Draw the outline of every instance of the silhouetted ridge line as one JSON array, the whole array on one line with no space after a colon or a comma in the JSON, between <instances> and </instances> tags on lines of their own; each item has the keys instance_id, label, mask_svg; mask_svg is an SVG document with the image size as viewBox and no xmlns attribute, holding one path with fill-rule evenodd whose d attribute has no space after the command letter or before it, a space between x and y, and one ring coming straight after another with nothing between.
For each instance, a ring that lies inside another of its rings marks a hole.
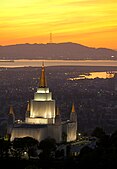
<instances>
[{"instance_id":1,"label":"silhouetted ridge line","mask_svg":"<svg viewBox=\"0 0 117 169\"><path fill-rule=\"evenodd\" d=\"M95 48L82 45L77 43L68 42L64 42L62 43L58 43L36 44L38 43L32 44L27 43L25 44L20 44L4 46L0 46L0 59L8 59L12 60L19 59L73 59L77 60L88 59L107 60L105 59L113 60L117 60L117 51L115 50L110 49L106 48Z\"/></svg>"}]
</instances>

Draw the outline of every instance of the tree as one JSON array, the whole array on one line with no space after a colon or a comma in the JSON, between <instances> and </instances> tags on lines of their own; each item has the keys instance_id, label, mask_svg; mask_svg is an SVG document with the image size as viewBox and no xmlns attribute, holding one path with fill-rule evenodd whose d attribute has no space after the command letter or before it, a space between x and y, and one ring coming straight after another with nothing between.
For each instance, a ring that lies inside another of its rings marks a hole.
<instances>
[{"instance_id":1,"label":"tree","mask_svg":"<svg viewBox=\"0 0 117 169\"><path fill-rule=\"evenodd\" d=\"M98 127L96 127L92 133L91 135L96 137L100 139L104 136L106 135L102 128Z\"/></svg>"},{"instance_id":2,"label":"tree","mask_svg":"<svg viewBox=\"0 0 117 169\"><path fill-rule=\"evenodd\" d=\"M103 147L108 147L109 143L109 139L110 139L108 135L104 132L102 128L98 127L96 127L92 133L92 136L94 136L98 138L97 143L98 146Z\"/></svg>"},{"instance_id":3,"label":"tree","mask_svg":"<svg viewBox=\"0 0 117 169\"><path fill-rule=\"evenodd\" d=\"M42 140L39 145L39 149L43 150L42 151L42 153L40 153L40 157L39 155L40 159L51 159L53 154L51 153L55 152L56 148L56 140L52 138L47 138L43 140Z\"/></svg>"},{"instance_id":4,"label":"tree","mask_svg":"<svg viewBox=\"0 0 117 169\"><path fill-rule=\"evenodd\" d=\"M110 140L110 144L116 147L117 149L117 131L116 131L111 135Z\"/></svg>"},{"instance_id":5,"label":"tree","mask_svg":"<svg viewBox=\"0 0 117 169\"><path fill-rule=\"evenodd\" d=\"M11 145L9 140L0 139L0 156L2 159L4 154L7 159L8 157L8 152L10 148L10 144Z\"/></svg>"},{"instance_id":6,"label":"tree","mask_svg":"<svg viewBox=\"0 0 117 169\"><path fill-rule=\"evenodd\" d=\"M38 146L39 142L35 139L31 137L24 137L22 138L15 138L13 142L13 147L16 151L17 152L19 153L15 155L19 156L17 157L21 157L22 154L25 150L28 154L30 160L30 156L35 152L33 151L35 146Z\"/></svg>"}]
</instances>

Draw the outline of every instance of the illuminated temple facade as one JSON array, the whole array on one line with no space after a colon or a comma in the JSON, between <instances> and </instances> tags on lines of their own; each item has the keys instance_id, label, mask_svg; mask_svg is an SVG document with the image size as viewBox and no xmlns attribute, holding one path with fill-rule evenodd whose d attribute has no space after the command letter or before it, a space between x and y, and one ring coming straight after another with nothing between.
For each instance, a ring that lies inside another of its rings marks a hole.
<instances>
[{"instance_id":1,"label":"illuminated temple facade","mask_svg":"<svg viewBox=\"0 0 117 169\"><path fill-rule=\"evenodd\" d=\"M16 123L14 123L12 130L10 124L10 133L9 133L11 136L11 141L15 139L13 138L19 138L28 136L31 137L35 138L36 140L40 141L48 137L54 138L55 139L57 143L59 143L63 141L64 138L67 142L74 141L77 139L77 113L75 112L75 108L73 103L71 112L70 117L67 121L62 121L61 118L58 107L57 109L56 107L55 100L52 99L52 94L47 86L47 84L45 76L45 68L43 64L41 74L39 86L34 94L34 99L30 100L28 104L24 122Z\"/></svg>"}]
</instances>

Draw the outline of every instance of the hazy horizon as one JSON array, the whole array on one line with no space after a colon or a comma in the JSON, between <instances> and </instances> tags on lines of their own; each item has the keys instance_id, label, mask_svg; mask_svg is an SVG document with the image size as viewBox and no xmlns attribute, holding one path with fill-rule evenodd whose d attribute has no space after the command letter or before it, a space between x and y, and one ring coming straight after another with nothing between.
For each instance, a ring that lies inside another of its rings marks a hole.
<instances>
[{"instance_id":1,"label":"hazy horizon","mask_svg":"<svg viewBox=\"0 0 117 169\"><path fill-rule=\"evenodd\" d=\"M104 66L113 67L117 66L117 61L111 60L44 60L46 59L40 60L31 60L25 59L21 59L19 60L14 60L14 62L0 62L0 68L2 67L6 68L5 67L9 68L7 67L11 68L24 67L40 67L42 66L42 62L44 62L45 66L48 66L46 67L51 66L92 66L90 67L95 66Z\"/></svg>"}]
</instances>

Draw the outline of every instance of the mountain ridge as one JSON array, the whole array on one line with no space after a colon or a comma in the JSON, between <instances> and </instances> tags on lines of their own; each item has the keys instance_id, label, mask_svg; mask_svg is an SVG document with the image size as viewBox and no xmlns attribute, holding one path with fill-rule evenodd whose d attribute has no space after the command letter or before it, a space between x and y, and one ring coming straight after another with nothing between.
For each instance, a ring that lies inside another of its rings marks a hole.
<instances>
[{"instance_id":1,"label":"mountain ridge","mask_svg":"<svg viewBox=\"0 0 117 169\"><path fill-rule=\"evenodd\" d=\"M32 44L28 43L22 44L16 44L12 45L0 46L0 59L11 59L15 60L20 59L60 59L72 59L76 60L87 59L101 60L103 59L117 60L117 51L112 49L106 48L99 48L89 47L81 44L70 42L63 42L59 43L49 43L45 44L41 43L39 44L36 43Z\"/></svg>"}]
</instances>

